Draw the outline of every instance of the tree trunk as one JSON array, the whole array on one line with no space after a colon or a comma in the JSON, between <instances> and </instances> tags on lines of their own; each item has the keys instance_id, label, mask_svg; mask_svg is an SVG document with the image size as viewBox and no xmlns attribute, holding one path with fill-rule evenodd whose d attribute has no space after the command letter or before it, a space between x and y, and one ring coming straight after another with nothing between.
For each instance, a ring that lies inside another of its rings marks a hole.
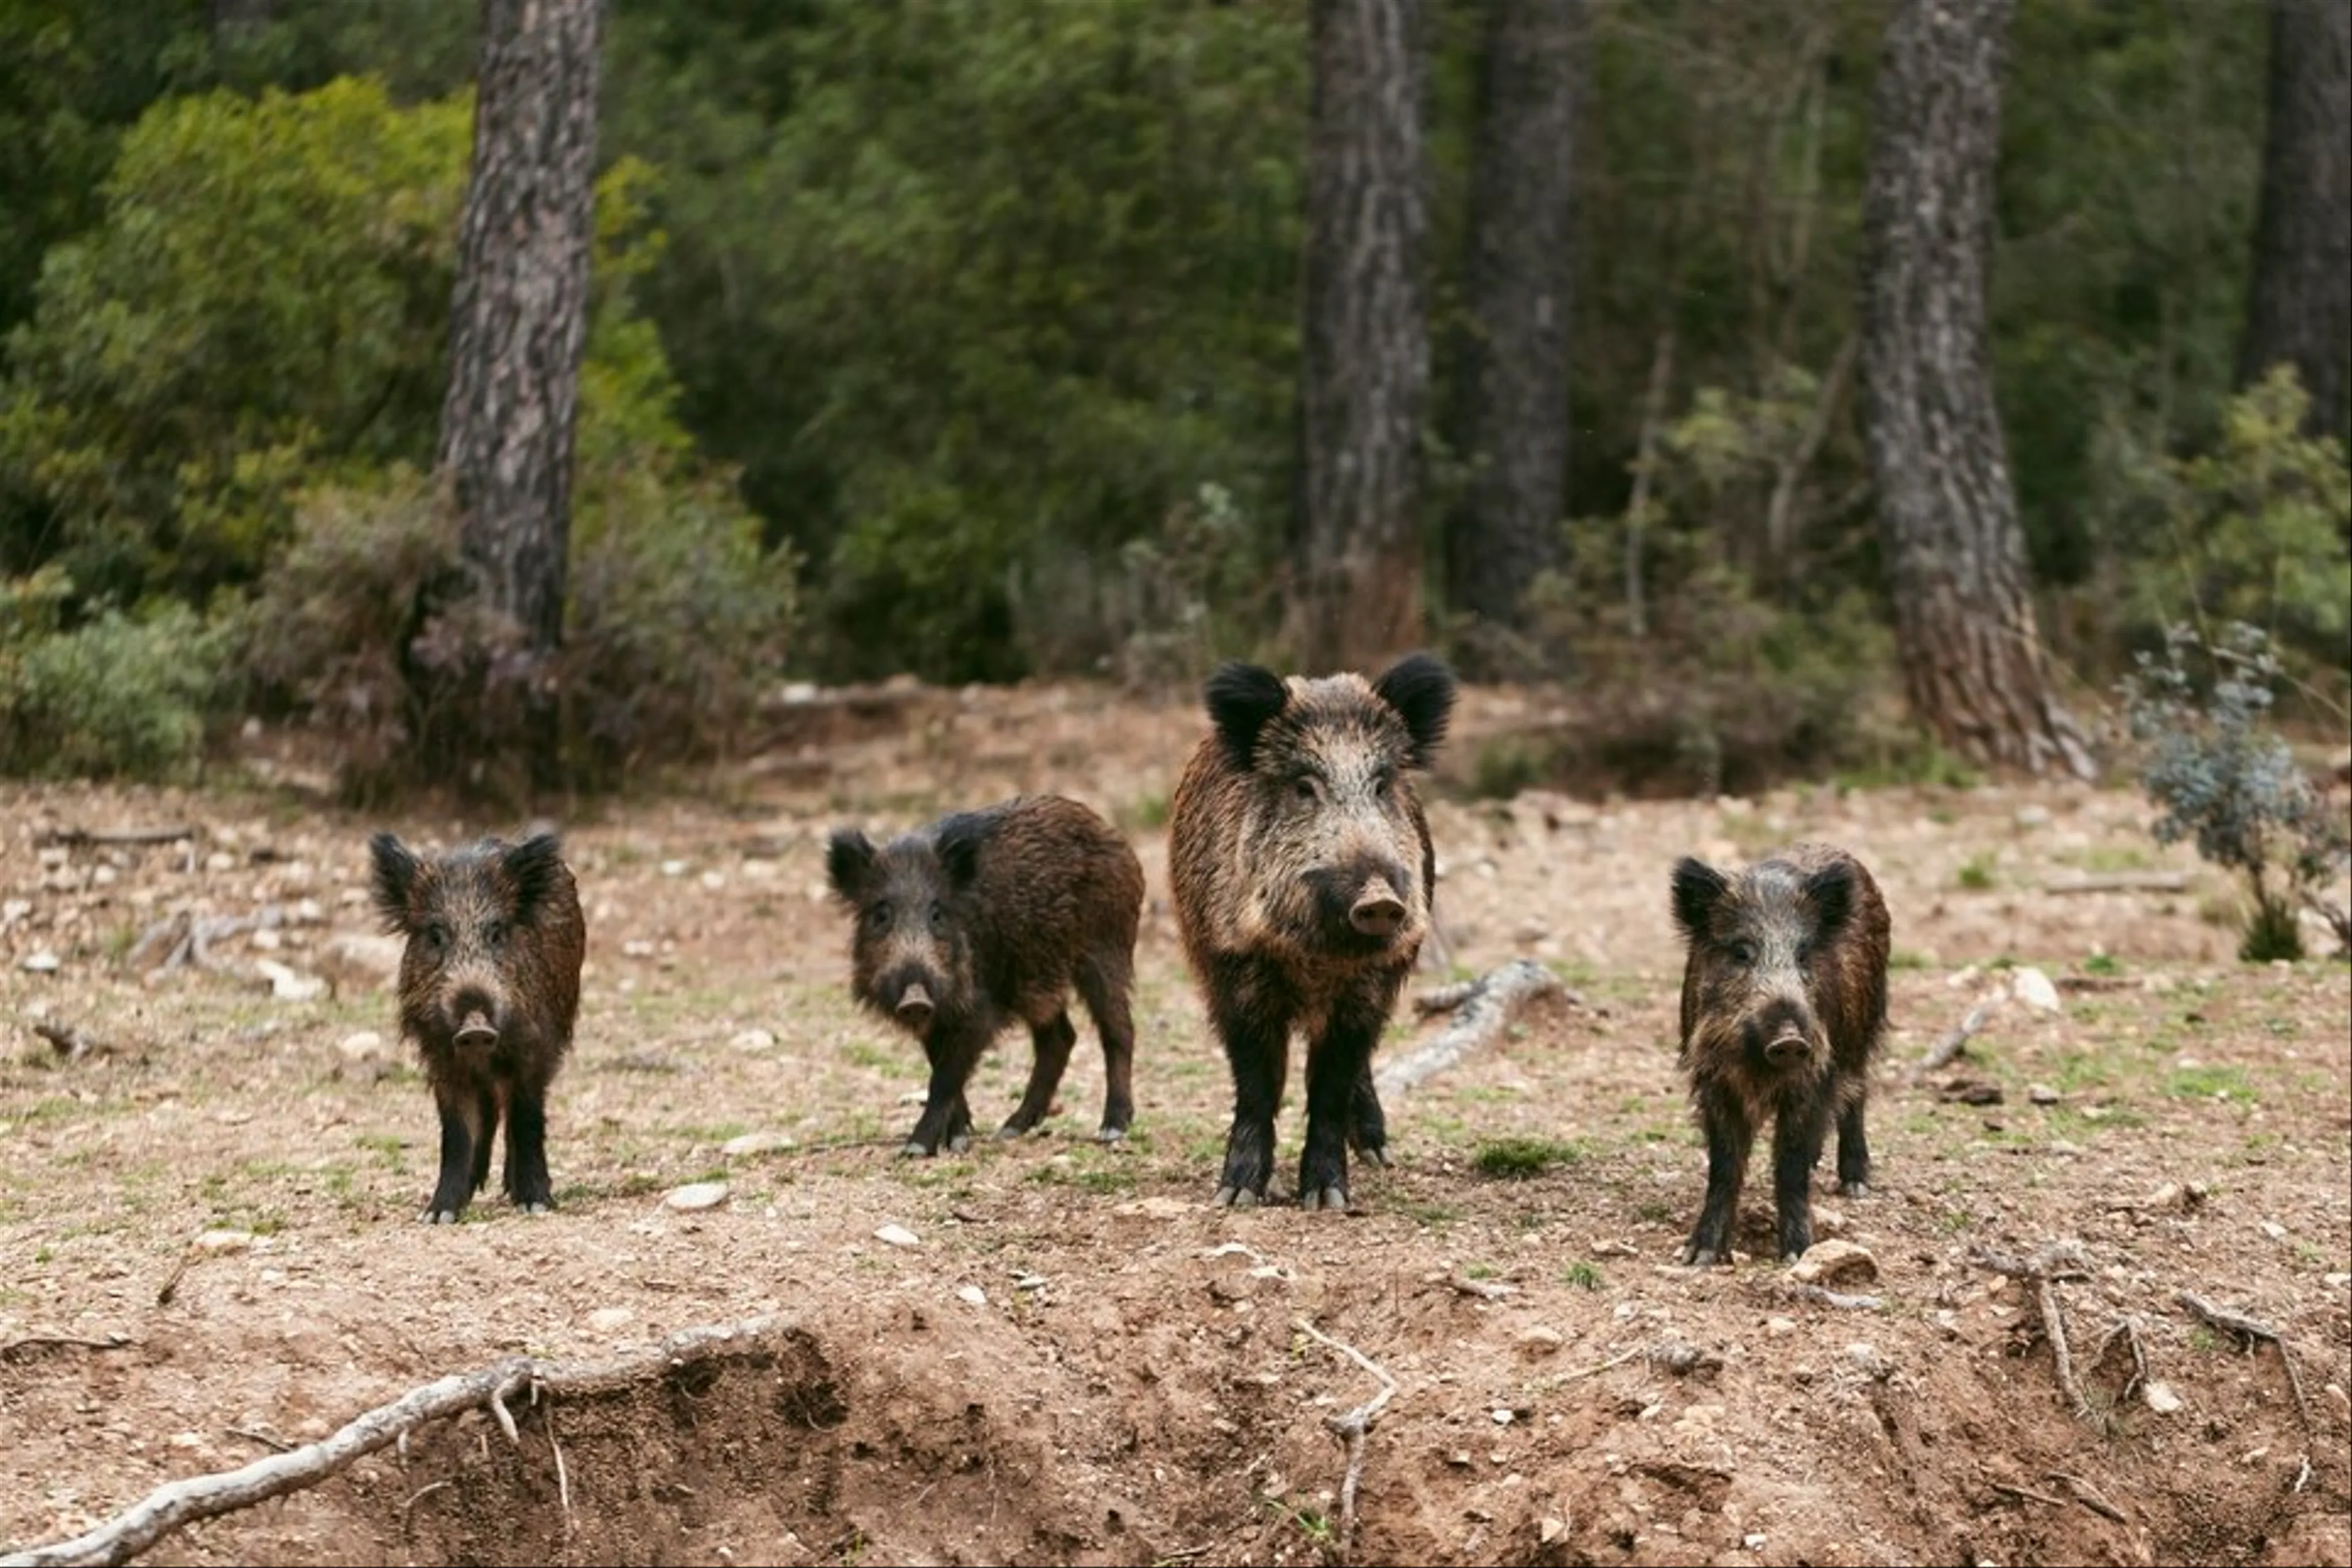
<instances>
[{"instance_id":1,"label":"tree trunk","mask_svg":"<svg viewBox=\"0 0 2352 1568\"><path fill-rule=\"evenodd\" d=\"M2086 779L2093 772L2079 730L2055 700L2030 598L2023 545L1991 384L1986 298L2002 72L2013 0L1895 0L1877 79L1864 217L1863 344L1866 426L1902 663L1912 709L1951 749L1979 763L2017 765L2038 774L2056 763Z\"/></svg>"},{"instance_id":2,"label":"tree trunk","mask_svg":"<svg viewBox=\"0 0 2352 1568\"><path fill-rule=\"evenodd\" d=\"M1374 665L1422 640L1421 446L1429 377L1423 265L1428 219L1423 121L1425 60L1422 0L1313 0L1311 31L1313 92L1308 162L1302 379L1305 503L1289 616L1296 658L1318 670Z\"/></svg>"},{"instance_id":3,"label":"tree trunk","mask_svg":"<svg viewBox=\"0 0 2352 1568\"><path fill-rule=\"evenodd\" d=\"M2272 0L2269 110L2245 331L2239 363L2240 384L2255 383L2282 361L2294 366L2312 401L2305 429L2346 441L2352 415L2352 6L2344 0Z\"/></svg>"},{"instance_id":4,"label":"tree trunk","mask_svg":"<svg viewBox=\"0 0 2352 1568\"><path fill-rule=\"evenodd\" d=\"M1582 39L1582 0L1490 0L1480 64L1480 101L1474 149L1466 279L1470 321L1465 335L1457 450L1477 467L1444 537L1450 607L1473 618L1465 640L1469 671L1504 674L1514 633L1522 631L1521 597L1530 581L1559 560L1569 439L1568 320L1571 278L1573 136Z\"/></svg>"},{"instance_id":5,"label":"tree trunk","mask_svg":"<svg viewBox=\"0 0 2352 1568\"><path fill-rule=\"evenodd\" d=\"M450 373L436 458L458 511L462 551L488 607L511 621L529 658L531 773L543 784L555 764L554 710L543 672L562 642L574 433L586 329L592 243L602 0L485 0L470 185L462 220L453 310Z\"/></svg>"}]
</instances>

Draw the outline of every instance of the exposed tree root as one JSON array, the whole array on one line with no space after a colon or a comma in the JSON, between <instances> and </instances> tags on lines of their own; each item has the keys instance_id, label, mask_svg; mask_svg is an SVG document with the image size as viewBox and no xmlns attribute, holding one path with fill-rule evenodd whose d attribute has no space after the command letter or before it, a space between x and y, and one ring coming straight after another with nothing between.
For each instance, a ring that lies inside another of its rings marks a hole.
<instances>
[{"instance_id":1,"label":"exposed tree root","mask_svg":"<svg viewBox=\"0 0 2352 1568\"><path fill-rule=\"evenodd\" d=\"M1555 995L1579 1001L1547 967L1529 960L1515 958L1475 980L1437 988L1416 998L1416 1009L1424 1014L1451 1011L1455 1016L1436 1037L1407 1055L1380 1068L1375 1085L1383 1095L1407 1089L1454 1065L1473 1051L1492 1043L1526 1007L1539 998Z\"/></svg>"},{"instance_id":2,"label":"exposed tree root","mask_svg":"<svg viewBox=\"0 0 2352 1568\"><path fill-rule=\"evenodd\" d=\"M1380 1381L1381 1387L1370 1399L1342 1415L1326 1417L1326 1425L1346 1446L1347 1462L1339 1495L1338 1561L1344 1564L1351 1559L1356 1517L1356 1498L1365 1458L1367 1435L1381 1409L1398 1391L1397 1382L1385 1369L1351 1346L1325 1334L1304 1318L1294 1319L1294 1327L1313 1340L1347 1356Z\"/></svg>"}]
</instances>

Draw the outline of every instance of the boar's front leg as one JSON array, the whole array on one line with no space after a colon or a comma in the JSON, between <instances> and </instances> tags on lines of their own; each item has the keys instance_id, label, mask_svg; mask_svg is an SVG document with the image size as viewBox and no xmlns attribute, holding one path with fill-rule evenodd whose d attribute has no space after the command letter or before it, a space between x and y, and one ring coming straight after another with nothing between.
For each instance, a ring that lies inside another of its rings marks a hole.
<instances>
[{"instance_id":1,"label":"boar's front leg","mask_svg":"<svg viewBox=\"0 0 2352 1568\"><path fill-rule=\"evenodd\" d=\"M1307 1130L1301 1155L1298 1198L1301 1207L1343 1210L1347 1207L1347 1146L1350 1136L1360 1136L1365 1128L1361 1119L1368 1096L1373 1117L1380 1111L1370 1080L1370 1061L1386 1016L1380 995L1345 994L1337 1001L1319 1036L1310 1043L1307 1062Z\"/></svg>"},{"instance_id":2,"label":"boar's front leg","mask_svg":"<svg viewBox=\"0 0 2352 1568\"><path fill-rule=\"evenodd\" d=\"M971 1120L964 1090L987 1039L967 1029L951 1031L935 1027L924 1042L931 1070L925 1108L900 1154L907 1157L936 1155L943 1143L953 1152L961 1152L969 1146Z\"/></svg>"},{"instance_id":3,"label":"boar's front leg","mask_svg":"<svg viewBox=\"0 0 2352 1568\"><path fill-rule=\"evenodd\" d=\"M1216 1206L1251 1207L1264 1200L1273 1173L1274 1129L1286 1072L1288 1039L1293 1009L1246 960L1220 961L1212 975L1213 1018L1227 1054L1234 1084L1234 1110L1223 1173L1213 1201Z\"/></svg>"},{"instance_id":4,"label":"boar's front leg","mask_svg":"<svg viewBox=\"0 0 2352 1568\"><path fill-rule=\"evenodd\" d=\"M509 1108L503 1185L512 1203L529 1214L551 1213L554 1205L545 1149L545 1086L525 1081L514 1086Z\"/></svg>"},{"instance_id":5,"label":"boar's front leg","mask_svg":"<svg viewBox=\"0 0 2352 1568\"><path fill-rule=\"evenodd\" d=\"M1729 1260L1733 1227L1754 1135L1745 1105L1735 1093L1717 1084L1701 1089L1697 1108L1707 1147L1707 1180L1703 1207L1681 1258L1684 1264L1703 1267Z\"/></svg>"},{"instance_id":6,"label":"boar's front leg","mask_svg":"<svg viewBox=\"0 0 2352 1568\"><path fill-rule=\"evenodd\" d=\"M428 1224L456 1224L469 1204L477 1184L473 1174L478 1165L487 1168L487 1148L491 1131L483 1111L484 1092L474 1085L436 1080L434 1089L441 1126L439 1174L436 1189L422 1219Z\"/></svg>"}]
</instances>

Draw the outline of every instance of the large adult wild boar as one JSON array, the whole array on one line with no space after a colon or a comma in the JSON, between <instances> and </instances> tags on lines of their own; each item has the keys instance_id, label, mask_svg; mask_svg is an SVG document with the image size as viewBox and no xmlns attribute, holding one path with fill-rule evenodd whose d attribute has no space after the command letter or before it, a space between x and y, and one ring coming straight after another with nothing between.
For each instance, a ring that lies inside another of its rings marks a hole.
<instances>
[{"instance_id":1,"label":"large adult wild boar","mask_svg":"<svg viewBox=\"0 0 2352 1568\"><path fill-rule=\"evenodd\" d=\"M1452 673L1433 655L1413 654L1370 682L1358 673L1285 678L1259 666L1225 664L1204 685L1212 729L1191 758L1171 800L1170 857L1174 903L1187 957L1233 1070L1235 1110L1215 1204L1247 1207L1265 1198L1273 1170L1275 1129L1294 1027L1307 1038L1307 1130L1299 1163L1298 1201L1307 1208L1347 1206L1347 1148L1384 1164L1386 1134L1370 1059L1432 922L1434 854L1413 780L1441 744L1456 691Z\"/></svg>"},{"instance_id":2,"label":"large adult wild boar","mask_svg":"<svg viewBox=\"0 0 2352 1568\"><path fill-rule=\"evenodd\" d=\"M1729 876L1691 857L1677 861L1671 878L1674 914L1687 950L1681 1001L1680 1061L1708 1148L1705 1202L1683 1255L1684 1262L1702 1266L1726 1259L1754 1134L1768 1118L1774 1122L1773 1169L1780 1253L1793 1259L1811 1247L1811 1177L1832 1123L1838 1131L1838 1190L1852 1196L1864 1193L1872 1171L1864 1123L1869 1069L1885 1034L1891 929L1885 904L1868 869L1842 848L1800 844Z\"/></svg>"}]
</instances>

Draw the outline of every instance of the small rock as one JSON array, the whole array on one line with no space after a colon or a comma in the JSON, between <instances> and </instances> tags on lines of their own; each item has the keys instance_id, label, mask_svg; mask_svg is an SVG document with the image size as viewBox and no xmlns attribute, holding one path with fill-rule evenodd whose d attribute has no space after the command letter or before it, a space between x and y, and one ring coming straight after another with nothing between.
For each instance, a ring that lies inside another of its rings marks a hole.
<instances>
[{"instance_id":1,"label":"small rock","mask_svg":"<svg viewBox=\"0 0 2352 1568\"><path fill-rule=\"evenodd\" d=\"M723 1182L705 1182L683 1185L671 1191L663 1200L665 1206L674 1210L688 1212L708 1210L724 1202L730 1194L728 1184Z\"/></svg>"},{"instance_id":2,"label":"small rock","mask_svg":"<svg viewBox=\"0 0 2352 1568\"><path fill-rule=\"evenodd\" d=\"M2054 1088L2038 1083L2028 1087L2028 1100L2033 1104L2046 1106L2059 1103L2063 1097Z\"/></svg>"},{"instance_id":3,"label":"small rock","mask_svg":"<svg viewBox=\"0 0 2352 1568\"><path fill-rule=\"evenodd\" d=\"M1760 1551L1767 1543L1768 1537L1762 1532L1751 1532L1743 1536L1742 1543L1745 1548L1751 1551Z\"/></svg>"},{"instance_id":4,"label":"small rock","mask_svg":"<svg viewBox=\"0 0 2352 1568\"><path fill-rule=\"evenodd\" d=\"M1768 1318L1766 1324L1768 1332L1776 1335L1784 1335L1794 1331L1798 1325L1794 1320L1786 1316L1777 1315Z\"/></svg>"},{"instance_id":5,"label":"small rock","mask_svg":"<svg viewBox=\"0 0 2352 1568\"><path fill-rule=\"evenodd\" d=\"M918 1237L910 1231L895 1224L887 1224L878 1228L873 1233L876 1238L890 1246L903 1247L912 1247L919 1245Z\"/></svg>"},{"instance_id":6,"label":"small rock","mask_svg":"<svg viewBox=\"0 0 2352 1568\"><path fill-rule=\"evenodd\" d=\"M268 980L273 997L282 1001L305 1001L324 995L328 988L325 981L316 976L301 973L274 960L256 960L255 970Z\"/></svg>"},{"instance_id":7,"label":"small rock","mask_svg":"<svg viewBox=\"0 0 2352 1568\"><path fill-rule=\"evenodd\" d=\"M683 875L689 867L685 859L672 858L662 861L659 868L662 876L666 878L676 878Z\"/></svg>"},{"instance_id":8,"label":"small rock","mask_svg":"<svg viewBox=\"0 0 2352 1568\"><path fill-rule=\"evenodd\" d=\"M375 1030L361 1030L348 1036L339 1042L336 1048L340 1056L347 1062L359 1062L383 1055L384 1044L383 1037Z\"/></svg>"},{"instance_id":9,"label":"small rock","mask_svg":"<svg viewBox=\"0 0 2352 1568\"><path fill-rule=\"evenodd\" d=\"M2079 1156L2083 1152L2080 1146L2067 1140L2053 1140L2048 1146L2048 1152L2053 1156L2065 1157Z\"/></svg>"},{"instance_id":10,"label":"small rock","mask_svg":"<svg viewBox=\"0 0 2352 1568\"><path fill-rule=\"evenodd\" d=\"M1558 1331L1544 1325L1536 1325L1526 1330L1518 1337L1517 1345L1522 1353L1530 1357L1540 1357L1557 1352L1564 1342L1563 1336Z\"/></svg>"},{"instance_id":11,"label":"small rock","mask_svg":"<svg viewBox=\"0 0 2352 1568\"><path fill-rule=\"evenodd\" d=\"M251 1247L255 1239L254 1234L247 1231L225 1228L212 1228L202 1233L195 1238L194 1246L201 1250L215 1254L226 1254L246 1250Z\"/></svg>"},{"instance_id":12,"label":"small rock","mask_svg":"<svg viewBox=\"0 0 2352 1568\"><path fill-rule=\"evenodd\" d=\"M721 1155L730 1160L793 1149L797 1141L790 1134L776 1131L763 1131L745 1133L728 1140L721 1147Z\"/></svg>"},{"instance_id":13,"label":"small rock","mask_svg":"<svg viewBox=\"0 0 2352 1568\"><path fill-rule=\"evenodd\" d=\"M1538 1521L1539 1544L1549 1546L1559 1540L1566 1533L1566 1524L1557 1517L1546 1516Z\"/></svg>"},{"instance_id":14,"label":"small rock","mask_svg":"<svg viewBox=\"0 0 2352 1568\"><path fill-rule=\"evenodd\" d=\"M2260 1228L2265 1237L2274 1241L2285 1239L2288 1234L2286 1228L2273 1221L2264 1220L2260 1223Z\"/></svg>"},{"instance_id":15,"label":"small rock","mask_svg":"<svg viewBox=\"0 0 2352 1568\"><path fill-rule=\"evenodd\" d=\"M1814 1243L1791 1268L1791 1276L1801 1282L1835 1286L1873 1282L1878 1278L1879 1271L1874 1258L1867 1249L1851 1241L1830 1239Z\"/></svg>"},{"instance_id":16,"label":"small rock","mask_svg":"<svg viewBox=\"0 0 2352 1568\"><path fill-rule=\"evenodd\" d=\"M1162 1219L1175 1218L1191 1214L1196 1206L1183 1200L1160 1195L1151 1195L1138 1199L1126 1201L1114 1205L1111 1211L1114 1215L1123 1216L1139 1216Z\"/></svg>"},{"instance_id":17,"label":"small rock","mask_svg":"<svg viewBox=\"0 0 2352 1568\"><path fill-rule=\"evenodd\" d=\"M1496 1426L1507 1426L1511 1424L1516 1417L1510 1409L1498 1407L1490 1411L1491 1418Z\"/></svg>"},{"instance_id":18,"label":"small rock","mask_svg":"<svg viewBox=\"0 0 2352 1568\"><path fill-rule=\"evenodd\" d=\"M625 956L639 958L651 957L656 952L656 943L644 939L628 939L622 943L622 951Z\"/></svg>"},{"instance_id":19,"label":"small rock","mask_svg":"<svg viewBox=\"0 0 2352 1568\"><path fill-rule=\"evenodd\" d=\"M753 1027L740 1031L732 1037L730 1043L733 1049L748 1052L762 1052L772 1048L777 1044L777 1037L771 1031L762 1027Z\"/></svg>"},{"instance_id":20,"label":"small rock","mask_svg":"<svg viewBox=\"0 0 2352 1568\"><path fill-rule=\"evenodd\" d=\"M337 932L318 945L312 952L312 967L337 994L390 989L395 984L404 944L398 936L368 932Z\"/></svg>"},{"instance_id":21,"label":"small rock","mask_svg":"<svg viewBox=\"0 0 2352 1568\"><path fill-rule=\"evenodd\" d=\"M1472 1455L1466 1449L1455 1449L1448 1454L1446 1462L1451 1466L1456 1468L1467 1468L1474 1463Z\"/></svg>"},{"instance_id":22,"label":"small rock","mask_svg":"<svg viewBox=\"0 0 2352 1568\"><path fill-rule=\"evenodd\" d=\"M2184 1402L2163 1382L2149 1382L2143 1386L2143 1396L2149 1408L2158 1414L2167 1415L2177 1413L2184 1407Z\"/></svg>"},{"instance_id":23,"label":"small rock","mask_svg":"<svg viewBox=\"0 0 2352 1568\"><path fill-rule=\"evenodd\" d=\"M2039 805L2029 805L2020 808L2014 815L2014 822L2019 827L2029 829L2047 826L2052 819L2052 815L2048 808Z\"/></svg>"},{"instance_id":24,"label":"small rock","mask_svg":"<svg viewBox=\"0 0 2352 1568\"><path fill-rule=\"evenodd\" d=\"M2014 971L2011 977L2011 992L2016 999L2035 1011L2055 1014L2062 1009L2058 994L2050 978L2037 967L2024 966Z\"/></svg>"},{"instance_id":25,"label":"small rock","mask_svg":"<svg viewBox=\"0 0 2352 1568\"><path fill-rule=\"evenodd\" d=\"M632 1321L635 1316L634 1309L625 1306L611 1306L594 1310L588 1315L587 1325L592 1331L600 1334L610 1334Z\"/></svg>"},{"instance_id":26,"label":"small rock","mask_svg":"<svg viewBox=\"0 0 2352 1568\"><path fill-rule=\"evenodd\" d=\"M1026 1292L1039 1290L1048 1285L1049 1281L1045 1277L1024 1272L1015 1279L1015 1289Z\"/></svg>"},{"instance_id":27,"label":"small rock","mask_svg":"<svg viewBox=\"0 0 2352 1568\"><path fill-rule=\"evenodd\" d=\"M20 961L20 967L27 972L38 973L56 973L61 966L61 959L53 952L45 949L32 952Z\"/></svg>"},{"instance_id":28,"label":"small rock","mask_svg":"<svg viewBox=\"0 0 2352 1568\"><path fill-rule=\"evenodd\" d=\"M988 1298L983 1289L976 1285L968 1284L959 1288L956 1293L959 1299L974 1307L984 1307L988 1305Z\"/></svg>"},{"instance_id":29,"label":"small rock","mask_svg":"<svg viewBox=\"0 0 2352 1568\"><path fill-rule=\"evenodd\" d=\"M1893 1368L1874 1345L1867 1342L1857 1342L1847 1348L1847 1357L1853 1365L1874 1380L1884 1381L1891 1374Z\"/></svg>"}]
</instances>

